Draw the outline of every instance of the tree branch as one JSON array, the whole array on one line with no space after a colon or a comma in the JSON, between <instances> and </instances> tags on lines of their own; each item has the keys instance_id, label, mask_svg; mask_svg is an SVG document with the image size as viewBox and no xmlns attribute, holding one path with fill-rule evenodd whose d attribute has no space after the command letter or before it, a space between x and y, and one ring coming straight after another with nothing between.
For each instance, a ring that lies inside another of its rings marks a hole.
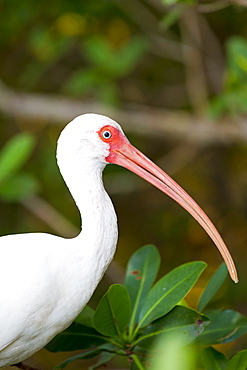
<instances>
[{"instance_id":1,"label":"tree branch","mask_svg":"<svg viewBox=\"0 0 247 370\"><path fill-rule=\"evenodd\" d=\"M72 100L63 96L23 93L16 92L7 87L2 83L0 83L0 111L5 115L29 120L35 123L40 121L50 123L63 125L79 115L84 113L91 112L108 115L123 125L126 131L156 137L171 137L188 142L194 142L198 144L227 143L247 141L247 117L227 118L219 122L214 122L204 117L199 118L184 111L171 111L163 109L147 107L140 105L125 105L125 109L118 109L92 102Z\"/></svg>"}]
</instances>

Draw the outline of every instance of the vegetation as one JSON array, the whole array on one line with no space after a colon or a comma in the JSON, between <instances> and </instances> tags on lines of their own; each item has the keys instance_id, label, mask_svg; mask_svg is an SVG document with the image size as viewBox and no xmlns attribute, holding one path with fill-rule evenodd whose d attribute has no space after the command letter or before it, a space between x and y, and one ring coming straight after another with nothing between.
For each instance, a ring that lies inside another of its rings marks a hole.
<instances>
[{"instance_id":1,"label":"vegetation","mask_svg":"<svg viewBox=\"0 0 247 370\"><path fill-rule=\"evenodd\" d=\"M57 335L46 347L49 351L69 351L83 349L88 350L67 359L55 368L62 369L75 361L94 357L100 355L95 365L90 369L96 369L118 356L128 359L130 368L143 370L153 368L159 370L168 368L174 370L179 369L206 369L246 369L247 357L247 350L241 351L231 359L227 359L224 355L210 346L230 342L247 333L247 318L235 311L218 309L204 310L223 282L226 278L227 270L224 263L215 273L201 295L196 311L188 307L183 299L194 285L206 266L205 262L190 262L174 269L159 280L153 286L160 264L160 258L158 250L152 245L147 245L136 252L131 258L128 264L124 285L115 284L110 287L99 303L95 311L87 305L72 325L62 333ZM194 342L194 347L187 346ZM194 356L187 355L194 351ZM165 367L165 363L170 365Z\"/></svg>"}]
</instances>

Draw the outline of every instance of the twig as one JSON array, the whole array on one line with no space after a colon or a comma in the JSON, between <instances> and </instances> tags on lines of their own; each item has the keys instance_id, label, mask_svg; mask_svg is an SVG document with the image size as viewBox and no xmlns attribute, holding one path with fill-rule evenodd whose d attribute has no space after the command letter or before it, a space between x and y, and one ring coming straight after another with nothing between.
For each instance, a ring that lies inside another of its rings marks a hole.
<instances>
[{"instance_id":1,"label":"twig","mask_svg":"<svg viewBox=\"0 0 247 370\"><path fill-rule=\"evenodd\" d=\"M202 16L198 14L201 30L203 42L203 55L208 82L210 85L210 90L214 93L218 94L222 92L223 78L225 66L225 60L223 51L222 46L218 38L218 35L216 34L208 21L207 17Z\"/></svg>"},{"instance_id":2,"label":"twig","mask_svg":"<svg viewBox=\"0 0 247 370\"><path fill-rule=\"evenodd\" d=\"M235 5L239 5L247 7L247 0L231 0L231 3Z\"/></svg>"},{"instance_id":3,"label":"twig","mask_svg":"<svg viewBox=\"0 0 247 370\"><path fill-rule=\"evenodd\" d=\"M197 10L202 13L209 13L218 11L230 6L235 5L237 5L247 7L247 0L220 0L205 4L198 4L196 7Z\"/></svg>"},{"instance_id":4,"label":"twig","mask_svg":"<svg viewBox=\"0 0 247 370\"><path fill-rule=\"evenodd\" d=\"M196 8L199 12L206 13L217 12L215 11L221 10L232 5L228 0L223 0L221 1L219 0L214 2L205 4L198 4L196 7Z\"/></svg>"}]
</instances>

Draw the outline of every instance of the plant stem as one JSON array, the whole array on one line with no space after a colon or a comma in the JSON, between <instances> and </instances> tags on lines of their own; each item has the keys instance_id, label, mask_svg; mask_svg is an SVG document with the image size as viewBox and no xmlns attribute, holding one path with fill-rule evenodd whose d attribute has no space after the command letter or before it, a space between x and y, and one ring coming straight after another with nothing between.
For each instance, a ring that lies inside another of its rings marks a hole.
<instances>
[{"instance_id":1,"label":"plant stem","mask_svg":"<svg viewBox=\"0 0 247 370\"><path fill-rule=\"evenodd\" d=\"M146 370L145 369L141 363L138 357L139 356L137 356L133 354L132 353L131 357L135 363L138 369L142 370Z\"/></svg>"}]
</instances>

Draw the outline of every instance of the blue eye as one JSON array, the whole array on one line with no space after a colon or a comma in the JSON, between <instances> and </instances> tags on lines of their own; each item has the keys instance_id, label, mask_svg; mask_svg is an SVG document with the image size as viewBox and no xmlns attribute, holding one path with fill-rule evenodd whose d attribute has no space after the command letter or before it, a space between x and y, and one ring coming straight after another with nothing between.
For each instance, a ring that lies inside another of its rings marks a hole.
<instances>
[{"instance_id":1,"label":"blue eye","mask_svg":"<svg viewBox=\"0 0 247 370\"><path fill-rule=\"evenodd\" d=\"M108 139L111 138L112 134L109 130L104 130L106 131L103 131L102 135L104 139Z\"/></svg>"}]
</instances>

